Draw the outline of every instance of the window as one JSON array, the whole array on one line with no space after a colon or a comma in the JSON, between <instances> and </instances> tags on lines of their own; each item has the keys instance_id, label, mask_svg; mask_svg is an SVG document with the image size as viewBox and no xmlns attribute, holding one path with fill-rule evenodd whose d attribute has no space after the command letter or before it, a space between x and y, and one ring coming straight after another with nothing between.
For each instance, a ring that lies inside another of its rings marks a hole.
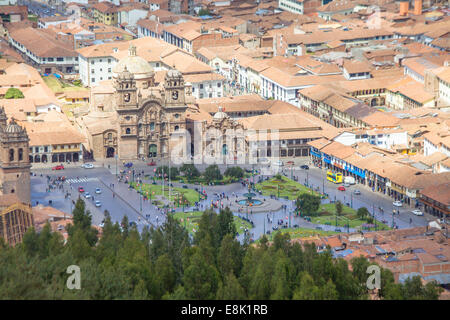
<instances>
[{"instance_id":1,"label":"window","mask_svg":"<svg viewBox=\"0 0 450 320\"><path fill-rule=\"evenodd\" d=\"M14 149L10 149L9 152L9 161L14 161Z\"/></svg>"},{"instance_id":2,"label":"window","mask_svg":"<svg viewBox=\"0 0 450 320\"><path fill-rule=\"evenodd\" d=\"M217 87L220 88L221 87L221 83L219 83L221 82L217 83Z\"/></svg>"},{"instance_id":3,"label":"window","mask_svg":"<svg viewBox=\"0 0 450 320\"><path fill-rule=\"evenodd\" d=\"M48 152L48 147L46 145L44 148L44 152Z\"/></svg>"},{"instance_id":4,"label":"window","mask_svg":"<svg viewBox=\"0 0 450 320\"><path fill-rule=\"evenodd\" d=\"M111 63L111 59L108 59L108 63Z\"/></svg>"},{"instance_id":5,"label":"window","mask_svg":"<svg viewBox=\"0 0 450 320\"><path fill-rule=\"evenodd\" d=\"M155 124L156 123L152 122L150 124L150 129L152 132L155 128Z\"/></svg>"},{"instance_id":6,"label":"window","mask_svg":"<svg viewBox=\"0 0 450 320\"><path fill-rule=\"evenodd\" d=\"M95 82L95 78L93 78L92 77L91 82Z\"/></svg>"},{"instance_id":7,"label":"window","mask_svg":"<svg viewBox=\"0 0 450 320\"><path fill-rule=\"evenodd\" d=\"M18 153L18 160L21 161L23 160L23 149L21 148L19 148Z\"/></svg>"},{"instance_id":8,"label":"window","mask_svg":"<svg viewBox=\"0 0 450 320\"><path fill-rule=\"evenodd\" d=\"M108 72L111 72L111 68L108 68Z\"/></svg>"},{"instance_id":9,"label":"window","mask_svg":"<svg viewBox=\"0 0 450 320\"><path fill-rule=\"evenodd\" d=\"M201 84L199 85L200 89L203 89L203 84Z\"/></svg>"},{"instance_id":10,"label":"window","mask_svg":"<svg viewBox=\"0 0 450 320\"><path fill-rule=\"evenodd\" d=\"M131 133L131 129L130 128L126 128L126 134L130 134Z\"/></svg>"},{"instance_id":11,"label":"window","mask_svg":"<svg viewBox=\"0 0 450 320\"><path fill-rule=\"evenodd\" d=\"M95 72L94 68L93 70L92 68L91 73L94 74Z\"/></svg>"},{"instance_id":12,"label":"window","mask_svg":"<svg viewBox=\"0 0 450 320\"><path fill-rule=\"evenodd\" d=\"M95 63L94 60L91 60L91 64L93 65Z\"/></svg>"},{"instance_id":13,"label":"window","mask_svg":"<svg viewBox=\"0 0 450 320\"><path fill-rule=\"evenodd\" d=\"M54 60L54 58L48 58L49 63L50 62L53 62Z\"/></svg>"},{"instance_id":14,"label":"window","mask_svg":"<svg viewBox=\"0 0 450 320\"><path fill-rule=\"evenodd\" d=\"M111 140L112 140L112 133L108 133L108 139Z\"/></svg>"},{"instance_id":15,"label":"window","mask_svg":"<svg viewBox=\"0 0 450 320\"><path fill-rule=\"evenodd\" d=\"M59 57L58 56L57 61L61 61L59 62L64 61L64 58L60 57Z\"/></svg>"},{"instance_id":16,"label":"window","mask_svg":"<svg viewBox=\"0 0 450 320\"><path fill-rule=\"evenodd\" d=\"M178 131L179 130L179 126L177 124L174 128L175 131Z\"/></svg>"}]
</instances>

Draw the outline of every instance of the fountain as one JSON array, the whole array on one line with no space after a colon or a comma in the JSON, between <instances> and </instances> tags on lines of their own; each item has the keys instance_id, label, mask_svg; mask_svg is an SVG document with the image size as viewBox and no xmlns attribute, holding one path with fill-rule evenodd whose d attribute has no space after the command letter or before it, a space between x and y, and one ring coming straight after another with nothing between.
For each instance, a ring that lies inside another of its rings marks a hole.
<instances>
[{"instance_id":1,"label":"fountain","mask_svg":"<svg viewBox=\"0 0 450 320\"><path fill-rule=\"evenodd\" d=\"M250 189L249 192L242 195L248 199L239 200L238 203L240 205L250 206L261 205L262 203L262 201L255 199L252 198L256 196L256 194L251 192L250 193Z\"/></svg>"}]
</instances>

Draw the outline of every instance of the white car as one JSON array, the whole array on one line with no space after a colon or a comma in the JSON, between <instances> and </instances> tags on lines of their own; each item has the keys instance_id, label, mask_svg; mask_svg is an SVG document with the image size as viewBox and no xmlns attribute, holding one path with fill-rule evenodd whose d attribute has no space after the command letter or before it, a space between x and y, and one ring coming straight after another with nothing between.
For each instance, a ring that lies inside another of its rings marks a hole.
<instances>
[{"instance_id":1,"label":"white car","mask_svg":"<svg viewBox=\"0 0 450 320\"><path fill-rule=\"evenodd\" d=\"M89 192L85 192L85 194L84 195L86 199L88 199L92 197L90 193Z\"/></svg>"},{"instance_id":2,"label":"white car","mask_svg":"<svg viewBox=\"0 0 450 320\"><path fill-rule=\"evenodd\" d=\"M101 202L97 200L96 202L95 200L95 206L97 207L101 207L102 203Z\"/></svg>"},{"instance_id":3,"label":"white car","mask_svg":"<svg viewBox=\"0 0 450 320\"><path fill-rule=\"evenodd\" d=\"M90 163L86 163L88 164L83 164L82 167L86 169L90 169L94 168L94 165Z\"/></svg>"},{"instance_id":4,"label":"white car","mask_svg":"<svg viewBox=\"0 0 450 320\"><path fill-rule=\"evenodd\" d=\"M96 194L100 194L101 193L101 189L100 188L96 188L95 192Z\"/></svg>"},{"instance_id":5,"label":"white car","mask_svg":"<svg viewBox=\"0 0 450 320\"><path fill-rule=\"evenodd\" d=\"M278 166L283 166L284 165L283 162L284 161L278 160L274 162L273 165Z\"/></svg>"},{"instance_id":6,"label":"white car","mask_svg":"<svg viewBox=\"0 0 450 320\"><path fill-rule=\"evenodd\" d=\"M419 216L423 216L423 212L419 211L421 210L415 209L417 210L413 210L412 213L415 215Z\"/></svg>"},{"instance_id":7,"label":"white car","mask_svg":"<svg viewBox=\"0 0 450 320\"><path fill-rule=\"evenodd\" d=\"M393 204L393 206L400 207L402 207L402 202L400 201L394 201Z\"/></svg>"},{"instance_id":8,"label":"white car","mask_svg":"<svg viewBox=\"0 0 450 320\"><path fill-rule=\"evenodd\" d=\"M258 158L258 162L257 160L258 164L266 165L271 163L270 162L267 158L266 158Z\"/></svg>"}]
</instances>

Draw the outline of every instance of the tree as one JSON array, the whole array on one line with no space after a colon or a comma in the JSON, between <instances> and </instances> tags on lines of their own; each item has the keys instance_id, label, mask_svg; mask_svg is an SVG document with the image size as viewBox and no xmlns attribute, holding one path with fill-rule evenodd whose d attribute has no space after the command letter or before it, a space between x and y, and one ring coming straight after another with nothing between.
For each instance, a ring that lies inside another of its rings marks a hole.
<instances>
[{"instance_id":1,"label":"tree","mask_svg":"<svg viewBox=\"0 0 450 320\"><path fill-rule=\"evenodd\" d=\"M202 300L215 298L219 283L219 275L215 267L207 263L201 254L198 252L192 257L190 266L185 270L183 280L185 292L188 299L195 299Z\"/></svg>"},{"instance_id":2,"label":"tree","mask_svg":"<svg viewBox=\"0 0 450 320\"><path fill-rule=\"evenodd\" d=\"M225 176L229 176L238 179L240 179L244 177L244 171L241 167L235 166L236 167L231 167L227 168L227 169L224 173Z\"/></svg>"},{"instance_id":3,"label":"tree","mask_svg":"<svg viewBox=\"0 0 450 320\"><path fill-rule=\"evenodd\" d=\"M165 178L176 179L176 178L179 174L179 171L177 167L171 167L169 171L169 167L164 165L165 166L161 166L157 167L155 172L157 175L161 175L161 178Z\"/></svg>"},{"instance_id":4,"label":"tree","mask_svg":"<svg viewBox=\"0 0 450 320\"><path fill-rule=\"evenodd\" d=\"M364 220L368 215L369 217L369 212L367 208L366 207L362 207L357 210L357 215L360 220Z\"/></svg>"},{"instance_id":5,"label":"tree","mask_svg":"<svg viewBox=\"0 0 450 320\"><path fill-rule=\"evenodd\" d=\"M208 9L204 8L203 8L199 10L198 15L199 16L210 15L210 13Z\"/></svg>"},{"instance_id":6,"label":"tree","mask_svg":"<svg viewBox=\"0 0 450 320\"><path fill-rule=\"evenodd\" d=\"M230 273L225 278L224 282L219 284L219 287L217 293L217 297L215 297L219 300L242 300L246 299L244 290L237 279L234 274Z\"/></svg>"},{"instance_id":7,"label":"tree","mask_svg":"<svg viewBox=\"0 0 450 320\"><path fill-rule=\"evenodd\" d=\"M212 165L208 166L203 174L204 177L207 182L209 183L215 180L222 180L222 175L217 165Z\"/></svg>"},{"instance_id":8,"label":"tree","mask_svg":"<svg viewBox=\"0 0 450 320\"><path fill-rule=\"evenodd\" d=\"M235 237L237 233L236 228L234 221L234 216L229 208L227 206L227 208L220 210L218 217L217 234L218 232L218 243L221 243L224 237L229 234L230 235L234 238Z\"/></svg>"},{"instance_id":9,"label":"tree","mask_svg":"<svg viewBox=\"0 0 450 320\"><path fill-rule=\"evenodd\" d=\"M18 89L16 88L9 88L6 92L4 98L7 99L23 99L24 97L23 93Z\"/></svg>"},{"instance_id":10,"label":"tree","mask_svg":"<svg viewBox=\"0 0 450 320\"><path fill-rule=\"evenodd\" d=\"M303 194L300 194L296 201L296 205L298 210L304 214L302 215L315 215L320 207L321 201L320 197L311 194L305 193L301 193Z\"/></svg>"},{"instance_id":11,"label":"tree","mask_svg":"<svg viewBox=\"0 0 450 320\"><path fill-rule=\"evenodd\" d=\"M180 167L179 171L183 173L185 177L189 178L187 179L192 179L200 176L200 172L199 171L195 166L194 164L184 164Z\"/></svg>"},{"instance_id":12,"label":"tree","mask_svg":"<svg viewBox=\"0 0 450 320\"><path fill-rule=\"evenodd\" d=\"M338 200L336 203L335 208L336 208L336 212L337 216L341 216L343 211L343 207L342 203Z\"/></svg>"}]
</instances>

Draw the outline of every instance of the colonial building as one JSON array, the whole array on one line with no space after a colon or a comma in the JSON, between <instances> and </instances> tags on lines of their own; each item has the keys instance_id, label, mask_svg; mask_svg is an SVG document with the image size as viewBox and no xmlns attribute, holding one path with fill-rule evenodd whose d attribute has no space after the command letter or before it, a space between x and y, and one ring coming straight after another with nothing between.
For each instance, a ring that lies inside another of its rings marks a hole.
<instances>
[{"instance_id":1,"label":"colonial building","mask_svg":"<svg viewBox=\"0 0 450 320\"><path fill-rule=\"evenodd\" d=\"M25 129L16 123L14 119L7 123L7 117L3 108L0 108L0 195L12 194L16 194L19 200L24 203L30 204L30 176L29 149L29 140Z\"/></svg>"},{"instance_id":2,"label":"colonial building","mask_svg":"<svg viewBox=\"0 0 450 320\"><path fill-rule=\"evenodd\" d=\"M0 195L0 238L3 238L6 243L13 246L21 242L26 231L34 224L31 206L22 202L15 194Z\"/></svg>"}]
</instances>

